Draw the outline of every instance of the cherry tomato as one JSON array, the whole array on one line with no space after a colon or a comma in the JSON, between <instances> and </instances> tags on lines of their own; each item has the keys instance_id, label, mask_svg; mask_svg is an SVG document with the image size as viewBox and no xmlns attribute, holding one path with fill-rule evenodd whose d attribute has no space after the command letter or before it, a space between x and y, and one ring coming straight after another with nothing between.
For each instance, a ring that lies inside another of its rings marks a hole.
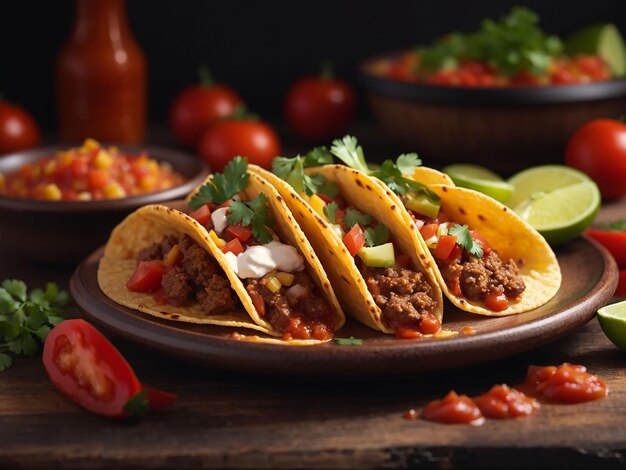
<instances>
[{"instance_id":1,"label":"cherry tomato","mask_svg":"<svg viewBox=\"0 0 626 470\"><path fill-rule=\"evenodd\" d=\"M565 154L565 163L586 173L597 183L603 198L608 199L614 199L626 195L626 125L618 121L607 119L598 119L585 124L576 130L569 140Z\"/></svg>"},{"instance_id":2,"label":"cherry tomato","mask_svg":"<svg viewBox=\"0 0 626 470\"><path fill-rule=\"evenodd\" d=\"M585 234L594 239L610 251L620 268L626 268L626 230L613 230L597 228L590 228L585 231Z\"/></svg>"},{"instance_id":3,"label":"cherry tomato","mask_svg":"<svg viewBox=\"0 0 626 470\"><path fill-rule=\"evenodd\" d=\"M38 146L41 140L41 132L34 118L22 108L10 104L0 99L0 155L9 153Z\"/></svg>"},{"instance_id":4,"label":"cherry tomato","mask_svg":"<svg viewBox=\"0 0 626 470\"><path fill-rule=\"evenodd\" d=\"M232 115L237 107L244 103L236 91L227 85L213 83L207 76L202 76L200 83L187 87L174 98L169 111L169 127L175 138L180 144L189 148L194 148L203 131L209 126L221 118Z\"/></svg>"},{"instance_id":5,"label":"cherry tomato","mask_svg":"<svg viewBox=\"0 0 626 470\"><path fill-rule=\"evenodd\" d=\"M267 124L261 121L256 121L248 119L227 119L215 123L203 132L198 145L198 153L211 167L215 171L221 171L228 162L234 157L240 155L248 158L249 163L255 164L265 168L269 169L273 158L280 154L280 141L274 130Z\"/></svg>"},{"instance_id":6,"label":"cherry tomato","mask_svg":"<svg viewBox=\"0 0 626 470\"><path fill-rule=\"evenodd\" d=\"M107 416L118 417L141 414L149 409L157 409L171 404L176 397L171 394L148 388L143 388L129 364L112 344L90 324L80 319L62 321L50 332L44 344L43 363L51 382L68 397L90 411Z\"/></svg>"},{"instance_id":7,"label":"cherry tomato","mask_svg":"<svg viewBox=\"0 0 626 470\"><path fill-rule=\"evenodd\" d=\"M325 142L333 138L343 136L348 130L354 118L356 103L355 94L352 87L347 82L332 77L330 72L322 72L318 77L303 77L295 81L289 89L285 97L284 110L286 120L293 133L303 139L316 142Z\"/></svg>"}]
</instances>

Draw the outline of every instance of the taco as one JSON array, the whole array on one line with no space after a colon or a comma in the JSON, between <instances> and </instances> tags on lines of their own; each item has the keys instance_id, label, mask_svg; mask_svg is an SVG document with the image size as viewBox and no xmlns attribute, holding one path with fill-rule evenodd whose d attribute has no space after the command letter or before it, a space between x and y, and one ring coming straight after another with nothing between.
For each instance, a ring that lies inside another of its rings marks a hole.
<instances>
[{"instance_id":1,"label":"taco","mask_svg":"<svg viewBox=\"0 0 626 470\"><path fill-rule=\"evenodd\" d=\"M415 224L419 230L412 232L416 237L416 245L421 246L420 252L428 257L428 265L434 267L434 273L443 291L453 304L465 311L490 316L501 316L524 312L546 304L557 292L561 283L561 273L555 254L542 236L510 209L484 194L468 189L454 186L448 176L436 170L419 166L421 162L415 153L399 156L396 161L386 160L379 168L369 171L370 175L396 204L405 224ZM366 165L362 151L353 137L334 142L331 152L350 164Z\"/></svg>"},{"instance_id":2,"label":"taco","mask_svg":"<svg viewBox=\"0 0 626 470\"><path fill-rule=\"evenodd\" d=\"M133 213L112 232L99 266L98 281L104 293L118 303L158 317L184 322L250 328L288 341L292 344L307 344L331 339L334 332L343 325L345 318L328 279L316 255L279 196L271 186L256 175L249 174L240 159L226 169L226 173L236 167L239 171L234 179L227 183L224 175L216 174L198 192L201 205L190 215L162 206L146 206ZM210 203L199 195L211 193L227 197L225 201ZM241 218L235 222L231 215ZM233 194L221 192L225 188Z\"/></svg>"},{"instance_id":3,"label":"taco","mask_svg":"<svg viewBox=\"0 0 626 470\"><path fill-rule=\"evenodd\" d=\"M434 334L440 331L443 313L443 297L431 268L422 264L429 260L420 258L420 247L415 245L416 236L411 233L415 226L403 224L393 201L365 174L342 165L326 165L305 169L310 163L303 157L288 159L280 157L274 161L274 169L280 176L251 165L251 171L260 175L276 187L312 244L325 268L345 311L367 326L385 333L396 333L399 337L413 338ZM318 155L324 163L327 158Z\"/></svg>"}]
</instances>

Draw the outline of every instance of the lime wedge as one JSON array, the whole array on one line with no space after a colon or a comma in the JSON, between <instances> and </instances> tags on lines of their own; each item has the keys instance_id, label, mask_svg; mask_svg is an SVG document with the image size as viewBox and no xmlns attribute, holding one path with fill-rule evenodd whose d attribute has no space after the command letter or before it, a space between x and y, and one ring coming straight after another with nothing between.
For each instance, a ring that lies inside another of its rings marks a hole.
<instances>
[{"instance_id":1,"label":"lime wedge","mask_svg":"<svg viewBox=\"0 0 626 470\"><path fill-rule=\"evenodd\" d=\"M586 228L591 225L600 207L601 199L599 190L595 182L588 181L578 183L548 192L536 192L526 201L514 208L519 215L544 236L547 242L553 245L563 244L577 237Z\"/></svg>"},{"instance_id":2,"label":"lime wedge","mask_svg":"<svg viewBox=\"0 0 626 470\"><path fill-rule=\"evenodd\" d=\"M626 46L618 28L613 24L594 24L575 32L565 40L565 49L568 55L585 54L592 54L601 56L609 66L614 76L623 76L626 72Z\"/></svg>"},{"instance_id":3,"label":"lime wedge","mask_svg":"<svg viewBox=\"0 0 626 470\"><path fill-rule=\"evenodd\" d=\"M556 189L572 185L581 182L592 181L586 174L567 166L561 165L543 165L530 168L522 171L511 177L508 181L514 188L514 192L506 202L509 207L514 208L526 201L535 193L544 192L550 192Z\"/></svg>"},{"instance_id":4,"label":"lime wedge","mask_svg":"<svg viewBox=\"0 0 626 470\"><path fill-rule=\"evenodd\" d=\"M599 309L597 313L597 317L601 327L605 334L616 346L626 352L626 301L622 301L608 305L607 305Z\"/></svg>"},{"instance_id":5,"label":"lime wedge","mask_svg":"<svg viewBox=\"0 0 626 470\"><path fill-rule=\"evenodd\" d=\"M513 186L502 179L500 176L488 169L477 165L469 164L454 164L443 168L442 172L447 173L456 185L474 190L485 194L501 202L505 202L510 197L513 192Z\"/></svg>"}]
</instances>

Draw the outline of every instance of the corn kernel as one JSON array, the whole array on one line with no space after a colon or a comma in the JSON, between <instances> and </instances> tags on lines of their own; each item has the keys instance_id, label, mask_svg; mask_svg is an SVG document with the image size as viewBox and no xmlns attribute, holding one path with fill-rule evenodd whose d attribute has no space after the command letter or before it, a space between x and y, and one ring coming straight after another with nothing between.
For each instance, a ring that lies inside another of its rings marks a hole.
<instances>
[{"instance_id":1,"label":"corn kernel","mask_svg":"<svg viewBox=\"0 0 626 470\"><path fill-rule=\"evenodd\" d=\"M44 168L44 173L47 175L53 174L56 169L57 165L57 161L55 160L49 160L46 164Z\"/></svg>"},{"instance_id":2,"label":"corn kernel","mask_svg":"<svg viewBox=\"0 0 626 470\"><path fill-rule=\"evenodd\" d=\"M159 164L154 160L149 160L147 163L147 165L150 171L154 174L158 174L159 170Z\"/></svg>"},{"instance_id":3,"label":"corn kernel","mask_svg":"<svg viewBox=\"0 0 626 470\"><path fill-rule=\"evenodd\" d=\"M214 230L209 231L209 236L217 246L221 249L226 243L223 239L220 238Z\"/></svg>"},{"instance_id":4,"label":"corn kernel","mask_svg":"<svg viewBox=\"0 0 626 470\"><path fill-rule=\"evenodd\" d=\"M156 177L152 175L146 175L140 178L139 185L142 190L149 191L156 187Z\"/></svg>"},{"instance_id":5,"label":"corn kernel","mask_svg":"<svg viewBox=\"0 0 626 470\"><path fill-rule=\"evenodd\" d=\"M122 198L126 197L126 193L124 189L117 183L113 182L106 185L104 189L104 193L108 199Z\"/></svg>"},{"instance_id":6,"label":"corn kernel","mask_svg":"<svg viewBox=\"0 0 626 470\"><path fill-rule=\"evenodd\" d=\"M278 272L276 273L276 277L280 282L281 284L287 286L287 287L291 286L293 282L295 277L294 274L289 273L285 272Z\"/></svg>"},{"instance_id":7,"label":"corn kernel","mask_svg":"<svg viewBox=\"0 0 626 470\"><path fill-rule=\"evenodd\" d=\"M328 220L324 214L323 208L324 208L326 204L320 197L315 194L313 194L309 199L309 203L314 210L321 216L324 220Z\"/></svg>"},{"instance_id":8,"label":"corn kernel","mask_svg":"<svg viewBox=\"0 0 626 470\"><path fill-rule=\"evenodd\" d=\"M282 285L281 283L276 276L271 276L267 281L265 285L272 293L278 293Z\"/></svg>"},{"instance_id":9,"label":"corn kernel","mask_svg":"<svg viewBox=\"0 0 626 470\"><path fill-rule=\"evenodd\" d=\"M86 152L90 151L95 150L101 147L100 143L94 139L90 138L87 138L84 142L82 148L81 146L81 150Z\"/></svg>"},{"instance_id":10,"label":"corn kernel","mask_svg":"<svg viewBox=\"0 0 626 470\"><path fill-rule=\"evenodd\" d=\"M175 244L169 251L164 258L163 263L166 267L170 267L174 265L178 259L179 255L181 252L180 248L178 244Z\"/></svg>"},{"instance_id":11,"label":"corn kernel","mask_svg":"<svg viewBox=\"0 0 626 470\"><path fill-rule=\"evenodd\" d=\"M41 194L43 199L48 200L62 200L62 192L56 184L52 183L45 185L42 189Z\"/></svg>"},{"instance_id":12,"label":"corn kernel","mask_svg":"<svg viewBox=\"0 0 626 470\"><path fill-rule=\"evenodd\" d=\"M111 167L113 163L113 159L105 150L101 149L98 153L94 160L94 167L101 169L107 169Z\"/></svg>"}]
</instances>

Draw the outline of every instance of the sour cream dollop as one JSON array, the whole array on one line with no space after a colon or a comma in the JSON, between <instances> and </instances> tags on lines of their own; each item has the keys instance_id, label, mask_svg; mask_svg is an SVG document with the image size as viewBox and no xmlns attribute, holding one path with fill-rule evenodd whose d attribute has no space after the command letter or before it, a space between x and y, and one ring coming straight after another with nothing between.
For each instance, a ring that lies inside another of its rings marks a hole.
<instances>
[{"instance_id":1,"label":"sour cream dollop","mask_svg":"<svg viewBox=\"0 0 626 470\"><path fill-rule=\"evenodd\" d=\"M228 225L227 219L227 215L228 207L223 207L225 208L220 208L216 210L211 213L211 218L213 223L214 229L217 234L221 234Z\"/></svg>"},{"instance_id":2,"label":"sour cream dollop","mask_svg":"<svg viewBox=\"0 0 626 470\"><path fill-rule=\"evenodd\" d=\"M234 254L228 252L227 260L240 279L253 278L258 279L275 269L286 272L291 272L302 271L304 268L304 261L302 257L293 246L287 245L275 240L265 245L251 246L235 258Z\"/></svg>"}]
</instances>

